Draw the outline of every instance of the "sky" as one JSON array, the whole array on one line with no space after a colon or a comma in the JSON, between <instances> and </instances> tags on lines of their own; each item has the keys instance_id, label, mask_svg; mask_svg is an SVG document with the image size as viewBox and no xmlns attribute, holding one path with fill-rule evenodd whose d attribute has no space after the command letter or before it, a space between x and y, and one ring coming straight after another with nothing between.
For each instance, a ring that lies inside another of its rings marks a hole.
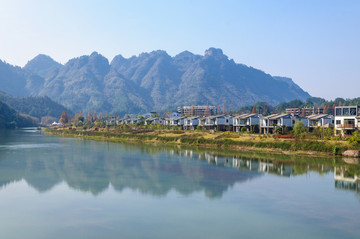
<instances>
[{"instance_id":1,"label":"sky","mask_svg":"<svg viewBox=\"0 0 360 239\"><path fill-rule=\"evenodd\" d=\"M146 0L30 0L0 0L0 59L14 65L23 66L38 54L46 54L63 64L72 58L91 54L94 50L111 60L114 56L120 54L127 57L159 49L167 51L169 55L174 56L185 50L203 55L205 50L211 47L221 48L228 57L238 63L254 67L274 76L285 76L289 77L312 96L321 97L329 100L337 97L348 98L360 97L360 1L342 0L250 0L246 1L238 0Z\"/></svg>"}]
</instances>

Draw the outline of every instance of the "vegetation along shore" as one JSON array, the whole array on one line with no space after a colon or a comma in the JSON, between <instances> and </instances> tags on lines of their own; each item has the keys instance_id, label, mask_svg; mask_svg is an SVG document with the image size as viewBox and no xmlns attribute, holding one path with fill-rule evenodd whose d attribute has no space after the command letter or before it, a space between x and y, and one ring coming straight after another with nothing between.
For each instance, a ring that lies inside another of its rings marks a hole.
<instances>
[{"instance_id":1,"label":"vegetation along shore","mask_svg":"<svg viewBox=\"0 0 360 239\"><path fill-rule=\"evenodd\" d=\"M113 142L146 143L155 144L164 144L190 146L196 146L208 148L214 148L223 151L229 150L236 151L245 151L268 152L278 154L292 154L318 156L341 155L345 150L354 149L360 150L360 143L355 139L349 140L342 140L335 137L319 139L310 134L306 135L302 133L300 137L296 136L290 137L284 137L277 135L262 135L246 133L226 132L191 131L168 129L162 129L140 128L133 129L129 128L125 129L108 128L97 128L87 129L72 127L55 128L47 128L43 131L48 134L69 137L80 137L86 139Z\"/></svg>"}]
</instances>

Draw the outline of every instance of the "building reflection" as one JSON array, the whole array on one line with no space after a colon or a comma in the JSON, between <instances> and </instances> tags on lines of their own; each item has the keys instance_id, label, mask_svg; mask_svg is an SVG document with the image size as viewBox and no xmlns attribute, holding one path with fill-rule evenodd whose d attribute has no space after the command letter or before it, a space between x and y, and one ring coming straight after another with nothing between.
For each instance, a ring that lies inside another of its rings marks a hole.
<instances>
[{"instance_id":1,"label":"building reflection","mask_svg":"<svg viewBox=\"0 0 360 239\"><path fill-rule=\"evenodd\" d=\"M345 190L354 191L359 194L360 190L360 177L353 172L352 171L349 167L336 167L334 168L334 172L335 188L338 189Z\"/></svg>"},{"instance_id":2,"label":"building reflection","mask_svg":"<svg viewBox=\"0 0 360 239\"><path fill-rule=\"evenodd\" d=\"M203 192L209 198L220 198L231 187L238 183L242 183L269 173L282 177L289 177L306 174L311 171L323 174L334 171L336 188L359 191L359 181L357 175L356 166L344 168L340 167L334 167L333 161L329 160L303 159L293 158L289 156L277 156L252 154L242 155L221 155L198 149L189 149L176 146L172 147L143 145L102 143L90 141L84 141L74 142L70 144L65 144L64 148L44 148L31 150L7 151L3 149L0 154L0 188L17 181L24 180L39 192L47 192L60 183L65 182L70 188L84 192L88 192L97 195L107 190L111 185L118 193L127 188L141 193L157 196L164 196L173 189L183 195L188 195L195 192Z\"/></svg>"}]
</instances>

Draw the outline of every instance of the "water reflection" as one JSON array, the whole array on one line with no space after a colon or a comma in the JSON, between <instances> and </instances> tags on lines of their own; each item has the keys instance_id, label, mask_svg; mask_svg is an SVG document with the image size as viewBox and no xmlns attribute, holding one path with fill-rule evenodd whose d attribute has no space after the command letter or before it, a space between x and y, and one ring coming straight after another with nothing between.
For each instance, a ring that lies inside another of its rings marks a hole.
<instances>
[{"instance_id":1,"label":"water reflection","mask_svg":"<svg viewBox=\"0 0 360 239\"><path fill-rule=\"evenodd\" d=\"M354 191L359 194L360 191L360 178L358 174L351 169L353 168L345 167L336 167L334 168L334 172L335 188L337 189Z\"/></svg>"},{"instance_id":2,"label":"water reflection","mask_svg":"<svg viewBox=\"0 0 360 239\"><path fill-rule=\"evenodd\" d=\"M334 160L314 159L304 159L299 161L288 156L271 156L264 157L257 154L240 155L220 155L199 150L185 149L178 147L168 147L141 145L102 143L77 139L67 139L45 136L41 137L37 134L15 133L7 133L6 140L2 136L0 151L0 187L4 187L13 182L24 180L39 192L47 192L59 183L66 182L71 188L96 195L108 189L110 185L119 192L127 188L155 196L165 196L170 190L175 190L185 196L195 192L202 191L209 198L221 198L224 193L235 184L254 179L266 173L284 177L290 177L305 174L311 171L323 174L334 172L335 184L336 188L359 192L358 165L345 165ZM34 147L34 145L41 145L41 147Z\"/></svg>"}]
</instances>

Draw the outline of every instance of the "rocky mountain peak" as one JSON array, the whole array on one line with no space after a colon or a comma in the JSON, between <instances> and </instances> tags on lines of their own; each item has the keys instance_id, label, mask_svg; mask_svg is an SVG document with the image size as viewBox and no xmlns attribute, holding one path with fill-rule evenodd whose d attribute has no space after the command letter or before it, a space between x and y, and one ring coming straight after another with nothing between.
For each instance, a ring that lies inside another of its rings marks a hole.
<instances>
[{"instance_id":1,"label":"rocky mountain peak","mask_svg":"<svg viewBox=\"0 0 360 239\"><path fill-rule=\"evenodd\" d=\"M227 59L227 56L223 54L223 53L222 49L218 48L214 48L212 47L208 49L207 49L204 54L205 57L212 57L221 58L226 57Z\"/></svg>"}]
</instances>

